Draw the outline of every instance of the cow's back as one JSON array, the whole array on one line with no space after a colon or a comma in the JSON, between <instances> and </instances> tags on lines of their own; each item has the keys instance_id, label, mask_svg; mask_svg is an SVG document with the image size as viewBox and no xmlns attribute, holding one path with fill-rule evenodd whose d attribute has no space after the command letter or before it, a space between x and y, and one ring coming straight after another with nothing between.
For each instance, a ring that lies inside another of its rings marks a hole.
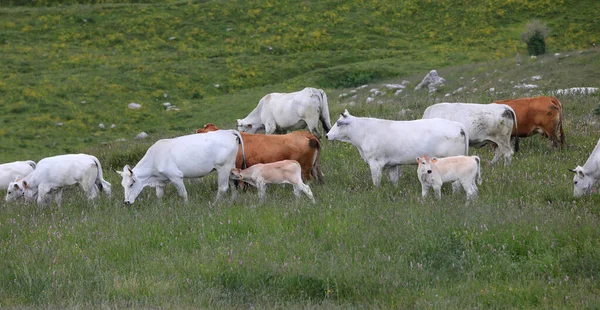
<instances>
[{"instance_id":1,"label":"cow's back","mask_svg":"<svg viewBox=\"0 0 600 310\"><path fill-rule=\"evenodd\" d=\"M211 172L215 167L224 165L234 158L238 148L238 142L236 137L231 130L218 130L220 131L209 132L201 134L194 134L168 139L163 139L158 141L148 149L145 155L135 167L139 169L147 169L161 173L167 171L179 170L183 172L186 177L201 177Z\"/></svg>"},{"instance_id":2,"label":"cow's back","mask_svg":"<svg viewBox=\"0 0 600 310\"><path fill-rule=\"evenodd\" d=\"M249 134L242 133L245 149L247 167L262 163L270 163L285 160L295 160L299 162L302 168L304 178L310 178L310 170L312 169L317 151L320 146L318 139L311 133L304 131L295 131L289 134L281 135ZM237 152L236 167L241 169L241 149ZM311 141L313 146L317 147L311 147Z\"/></svg>"},{"instance_id":3,"label":"cow's back","mask_svg":"<svg viewBox=\"0 0 600 310\"><path fill-rule=\"evenodd\" d=\"M95 160L98 161L93 156L85 154L65 154L46 158L39 161L36 168L31 174L30 180L37 185L44 183L48 184L63 185L73 185L78 183L84 175L91 173L97 173L97 166Z\"/></svg>"},{"instance_id":4,"label":"cow's back","mask_svg":"<svg viewBox=\"0 0 600 310\"><path fill-rule=\"evenodd\" d=\"M426 155L433 157L444 157L458 155L468 155L468 133L460 123L444 119L427 119L408 121L395 121L364 118L360 125L364 130L364 141L360 141L359 146L365 156L386 157L391 165L404 164L415 164L415 157Z\"/></svg>"},{"instance_id":5,"label":"cow's back","mask_svg":"<svg viewBox=\"0 0 600 310\"><path fill-rule=\"evenodd\" d=\"M540 128L547 132L554 133L561 120L560 116L562 109L562 105L556 98L547 96L540 96L538 97L513 99L505 100L498 100L493 103L504 104L510 106L515 112L517 119L519 135L523 137L530 136L536 133L535 129Z\"/></svg>"}]
</instances>

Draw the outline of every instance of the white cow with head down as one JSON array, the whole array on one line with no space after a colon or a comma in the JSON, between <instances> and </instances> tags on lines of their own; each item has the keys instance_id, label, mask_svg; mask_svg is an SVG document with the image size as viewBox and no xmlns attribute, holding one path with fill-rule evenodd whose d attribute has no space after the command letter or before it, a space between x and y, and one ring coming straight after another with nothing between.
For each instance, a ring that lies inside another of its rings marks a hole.
<instances>
[{"instance_id":1,"label":"white cow with head down","mask_svg":"<svg viewBox=\"0 0 600 310\"><path fill-rule=\"evenodd\" d=\"M583 166L578 166L574 169L570 169L568 170L575 173L573 180L574 188L574 197L579 197L590 193L592 188L596 182L600 177L600 139L596 145L589 157Z\"/></svg>"},{"instance_id":2,"label":"white cow with head down","mask_svg":"<svg viewBox=\"0 0 600 310\"><path fill-rule=\"evenodd\" d=\"M183 178L197 178L205 176L214 170L218 172L218 188L216 202L220 199L221 195L229 189L229 176L231 169L235 168L236 158L238 151L238 144L241 144L242 154L242 166L245 167L245 155L243 141L240 133L234 130L220 130L201 134L192 134L169 139L163 139L158 141L149 148L144 156L133 169L128 165L124 166L123 171L117 171L122 177L122 185L124 189L124 204L132 204L145 186L155 187L157 197L161 198L164 193L164 188L169 182L174 184L180 196L187 202L188 198Z\"/></svg>"},{"instance_id":3,"label":"white cow with head down","mask_svg":"<svg viewBox=\"0 0 600 310\"><path fill-rule=\"evenodd\" d=\"M85 154L68 154L44 158L39 161L35 170L23 178L9 184L6 199L6 201L11 201L23 196L28 200L33 200L37 198L38 207L48 204L49 196L53 195L59 206L62 198L62 190L66 187L79 185L87 195L89 200L94 200L97 196L99 191L104 191L109 197L111 194L111 184L104 180L101 165L97 158L91 155Z\"/></svg>"},{"instance_id":4,"label":"white cow with head down","mask_svg":"<svg viewBox=\"0 0 600 310\"><path fill-rule=\"evenodd\" d=\"M374 185L379 187L383 169L389 169L389 176L392 182L396 185L398 181L400 165L416 164L415 158L420 156L427 155L431 157L444 157L456 155L468 155L468 135L463 125L459 123L443 119L435 119L404 121L394 121L374 118L354 117L346 109L325 137L330 140L337 140L350 143L357 147L362 158L369 164Z\"/></svg>"},{"instance_id":5,"label":"white cow with head down","mask_svg":"<svg viewBox=\"0 0 600 310\"><path fill-rule=\"evenodd\" d=\"M469 135L469 146L480 148L489 142L494 142L497 146L494 152L495 154L491 162L494 163L503 157L505 166L509 164L513 155L513 151L510 146L510 140L513 126L518 133L516 115L514 111L510 106L503 104L450 103L445 102L432 105L427 108L423 115L423 119L436 118L443 118L463 124L467 130ZM518 135L515 138L515 152L518 151L519 144Z\"/></svg>"},{"instance_id":6,"label":"white cow with head down","mask_svg":"<svg viewBox=\"0 0 600 310\"><path fill-rule=\"evenodd\" d=\"M25 161L18 161L2 164L0 164L0 188L6 189L10 183L14 181L18 178L24 177L30 173L35 169L36 165L34 161L29 160Z\"/></svg>"},{"instance_id":7,"label":"white cow with head down","mask_svg":"<svg viewBox=\"0 0 600 310\"><path fill-rule=\"evenodd\" d=\"M318 128L318 121L322 123L325 133L329 131L331 127L327 98L324 90L307 87L300 91L291 93L272 93L268 94L261 99L256 107L246 118L237 120L237 128L240 132L255 133L263 130L267 134L272 134L276 132L283 132L306 128L315 135L319 137Z\"/></svg>"}]
</instances>

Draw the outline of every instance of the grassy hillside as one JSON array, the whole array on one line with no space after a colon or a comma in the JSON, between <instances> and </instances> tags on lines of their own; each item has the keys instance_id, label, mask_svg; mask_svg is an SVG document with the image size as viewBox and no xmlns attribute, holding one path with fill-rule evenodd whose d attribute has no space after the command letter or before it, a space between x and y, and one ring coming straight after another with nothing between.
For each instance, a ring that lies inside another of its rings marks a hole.
<instances>
[{"instance_id":1,"label":"grassy hillside","mask_svg":"<svg viewBox=\"0 0 600 310\"><path fill-rule=\"evenodd\" d=\"M37 159L47 155L79 151L88 146L123 138L130 139L141 130L159 136L188 132L205 121L232 123L234 119L244 116L265 93L272 91L292 91L307 85L329 89L354 86L380 79L427 72L431 69L471 62L512 57L517 50L524 54L525 46L519 40L524 24L532 18L542 19L551 29L548 45L551 52L588 47L599 40L600 28L597 18L600 8L594 1L514 1L499 5L489 0L457 5L454 1L438 1L431 3L420 1L270 1L183 1L164 4L115 4L38 7L0 6L0 43L3 58L0 70L0 144L7 148L0 155L0 162L26 157ZM142 103L143 109L132 111L126 107L131 102ZM165 101L175 105L181 110L164 112ZM31 3L53 3L57 1L40 1ZM223 112L214 116L214 109ZM101 122L108 128L100 129Z\"/></svg>"},{"instance_id":2,"label":"grassy hillside","mask_svg":"<svg viewBox=\"0 0 600 310\"><path fill-rule=\"evenodd\" d=\"M326 88L333 121L345 107L354 115L398 119L419 119L426 107L439 100L476 102L535 95L561 88L600 85L600 49L586 47L598 40L598 5L593 2L532 2L517 0L494 8L483 0L464 5L443 1L431 3L413 1L324 1L300 2L262 1L249 4L244 1L178 2L167 4L103 4L72 6L0 7L0 42L4 65L0 67L0 162L82 151L100 157L106 178L113 186L113 196L89 203L76 188L63 194L63 206L3 205L0 215L0 307L5 308L375 308L596 308L600 306L598 274L600 270L600 195L572 198L572 174L565 169L584 163L599 137L600 121L593 111L600 106L600 94L557 96L563 104L568 148L553 150L544 137L524 138L511 166L483 164L479 200L465 207L464 193L452 195L449 187L442 190L442 201L421 198L415 166L406 167L397 188L384 178L381 188L373 188L368 168L353 145L323 140L322 165L327 178L324 185L310 184L318 204L295 199L290 187L270 186L265 204L259 205L255 189L209 207L217 192L215 175L186 183L191 203L184 205L171 185L160 202L148 188L134 206L124 206L120 177L109 169L135 163L155 139L187 133L209 121L230 129L235 119L246 115L265 93L314 86ZM547 21L552 30L549 45L551 54L516 65L515 51L525 54L519 39L524 22L535 17ZM430 97L425 90L412 90L428 71L435 68L449 82ZM410 81L399 96L382 85ZM489 148L469 150L487 162L493 157ZM369 104L365 103L373 87L385 92ZM532 91L514 87L522 82L539 86ZM142 129L151 135L145 140L132 140ZM181 110L165 111L163 102L170 102ZM141 103L142 110L128 110L129 102ZM345 95L365 83L354 98Z\"/></svg>"}]
</instances>

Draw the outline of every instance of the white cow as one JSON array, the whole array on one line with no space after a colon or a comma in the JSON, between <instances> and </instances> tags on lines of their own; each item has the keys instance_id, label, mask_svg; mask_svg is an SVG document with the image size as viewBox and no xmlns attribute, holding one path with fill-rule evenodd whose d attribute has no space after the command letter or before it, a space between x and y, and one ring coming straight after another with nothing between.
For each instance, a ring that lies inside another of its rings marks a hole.
<instances>
[{"instance_id":1,"label":"white cow","mask_svg":"<svg viewBox=\"0 0 600 310\"><path fill-rule=\"evenodd\" d=\"M442 118L462 123L468 131L469 137L469 146L480 148L489 142L495 143L497 147L494 151L495 155L491 162L494 163L504 156L504 165L509 165L514 151L510 148L510 140L513 126L518 133L516 115L514 111L510 106L503 104L450 103L445 102L432 105L427 108L423 115L423 119L436 118ZM517 152L519 147L518 135L515 139L515 152Z\"/></svg>"},{"instance_id":2,"label":"white cow","mask_svg":"<svg viewBox=\"0 0 600 310\"><path fill-rule=\"evenodd\" d=\"M83 154L68 154L45 158L39 161L35 170L23 178L9 184L6 199L6 201L11 201L23 196L28 200L33 200L37 198L37 203L39 207L47 204L49 196L54 194L57 204L60 205L62 197L62 190L66 187L79 185L87 195L88 199L92 200L96 198L99 190L105 192L109 197L111 194L111 184L104 180L101 165L97 158L91 155Z\"/></svg>"},{"instance_id":3,"label":"white cow","mask_svg":"<svg viewBox=\"0 0 600 310\"><path fill-rule=\"evenodd\" d=\"M214 170L218 172L218 189L215 202L229 189L229 176L231 169L235 167L236 158L238 150L238 144L242 145L242 166L245 167L245 155L243 141L240 133L234 130L220 130L201 134L192 134L169 139L163 139L158 141L149 148L144 156L132 170L128 165L124 166L123 171L117 171L122 177L122 185L124 189L124 204L132 204L145 186L156 187L156 197L161 198L164 193L164 187L170 182L174 184L180 196L187 202L188 198L183 178L197 178L205 176Z\"/></svg>"},{"instance_id":4,"label":"white cow","mask_svg":"<svg viewBox=\"0 0 600 310\"><path fill-rule=\"evenodd\" d=\"M29 160L25 161L17 161L9 163L0 164L0 188L7 188L10 183L14 181L18 178L26 176L34 170L36 166L36 162Z\"/></svg>"},{"instance_id":5,"label":"white cow","mask_svg":"<svg viewBox=\"0 0 600 310\"><path fill-rule=\"evenodd\" d=\"M291 93L272 93L268 94L261 99L256 107L246 118L237 120L237 129L241 132L255 133L262 130L267 134L272 134L276 132L283 132L306 128L318 137L320 137L318 130L318 122L320 120L324 128L325 133L329 131L331 127L327 98L324 90L307 87L300 91Z\"/></svg>"},{"instance_id":6,"label":"white cow","mask_svg":"<svg viewBox=\"0 0 600 310\"><path fill-rule=\"evenodd\" d=\"M262 203L265 199L266 187L267 184L293 184L293 192L296 197L299 197L301 192L305 193L314 204L315 202L313 194L309 186L302 182L302 170L300 164L294 160L283 160L275 162L263 164L262 163L256 164L246 169L241 170L237 168L231 169L231 179L246 182L253 186L257 187L259 191L259 197Z\"/></svg>"},{"instance_id":7,"label":"white cow","mask_svg":"<svg viewBox=\"0 0 600 310\"><path fill-rule=\"evenodd\" d=\"M453 192L459 191L461 184L467 195L467 201L474 199L477 195L478 190L476 183L481 184L480 161L479 156L454 156L443 158L431 158L428 156L417 157L418 166L417 171L418 178L422 186L422 196L426 198L429 188L433 187L435 193L437 198L441 200L441 188L444 182L453 182Z\"/></svg>"},{"instance_id":8,"label":"white cow","mask_svg":"<svg viewBox=\"0 0 600 310\"><path fill-rule=\"evenodd\" d=\"M389 168L389 177L396 186L399 175L399 165L415 164L415 157L426 155L433 157L444 157L456 155L468 155L468 134L462 124L444 119L436 119L405 121L395 121L373 118L353 117L346 109L325 137L330 140L337 140L350 143L357 147L362 158L369 164L374 185L379 186L383 169Z\"/></svg>"},{"instance_id":9,"label":"white cow","mask_svg":"<svg viewBox=\"0 0 600 310\"><path fill-rule=\"evenodd\" d=\"M570 169L568 170L575 173L573 180L574 188L574 197L579 197L586 194L590 193L592 188L596 182L600 177L600 139L596 145L583 167L577 165L575 169Z\"/></svg>"}]
</instances>

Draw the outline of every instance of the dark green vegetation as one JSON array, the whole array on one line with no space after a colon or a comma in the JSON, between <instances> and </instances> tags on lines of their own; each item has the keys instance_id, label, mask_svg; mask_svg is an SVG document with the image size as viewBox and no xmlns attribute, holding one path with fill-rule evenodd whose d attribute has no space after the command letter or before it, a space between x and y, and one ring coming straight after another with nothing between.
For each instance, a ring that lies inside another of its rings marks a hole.
<instances>
[{"instance_id":1,"label":"dark green vegetation","mask_svg":"<svg viewBox=\"0 0 600 310\"><path fill-rule=\"evenodd\" d=\"M599 39L599 6L594 2L531 2L519 0L495 7L482 0L465 6L454 2L379 1L243 2L230 1L37 7L0 7L0 46L3 58L0 68L0 162L72 152L85 152L99 156L115 195L90 204L75 190L64 195L63 206L42 209L27 205L5 205L0 216L0 307L74 307L265 308L353 307L420 308L575 308L600 306L600 260L599 195L573 200L571 174L566 170L584 162L598 139L600 124L592 111L600 105L600 96L562 96L568 149L554 151L543 137L525 138L510 167L484 165L479 201L465 208L463 195L444 190L442 202L422 198L414 167L406 167L397 189L384 180L382 188L373 189L367 168L352 145L323 141L324 185L311 185L318 204L295 199L289 187L274 186L267 191L267 203L259 206L255 189L238 195L238 200L207 206L217 193L215 176L189 183L190 204L184 205L170 186L162 203L147 189L133 207L123 207L120 180L110 169L134 163L155 139L191 132L208 121L229 129L237 118L245 116L268 91L293 91L308 85L327 89L333 122L345 106L355 115L399 119L418 118L429 104L464 85L468 89L445 100L483 102L527 95L513 86L522 82L540 85L532 94L568 87L599 86L600 51L585 48ZM552 30L546 42L550 53L561 52L561 58L549 55L516 66L515 51L526 54L520 36L525 22L533 18L544 20ZM364 104L369 89L386 82L400 82L406 78L412 84L398 97L387 91L379 104ZM449 82L433 96L411 90L434 67ZM370 83L354 100L337 96L362 83ZM488 162L492 153L486 148L472 151ZM132 142L139 131L151 133L147 140ZM179 107L180 111L164 111L164 101ZM129 102L142 103L142 110L128 110ZM542 75L541 81L530 81L533 75Z\"/></svg>"}]
</instances>

